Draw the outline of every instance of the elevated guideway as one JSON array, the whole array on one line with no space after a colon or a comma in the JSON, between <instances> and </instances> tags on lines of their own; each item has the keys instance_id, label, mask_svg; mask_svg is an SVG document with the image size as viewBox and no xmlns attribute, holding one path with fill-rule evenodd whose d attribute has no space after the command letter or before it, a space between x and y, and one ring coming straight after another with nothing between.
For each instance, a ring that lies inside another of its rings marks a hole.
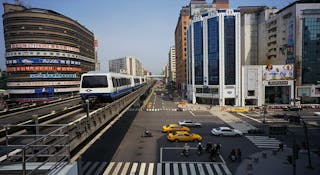
<instances>
[{"instance_id":1,"label":"elevated guideway","mask_svg":"<svg viewBox=\"0 0 320 175\"><path fill-rule=\"evenodd\" d=\"M15 134L6 134L7 144L0 149L7 149L7 154L1 157L0 158L0 174L33 174L42 173L47 174L53 173L53 174L70 163L71 157L83 146L96 134L102 130L107 124L111 122L125 109L132 105L142 97L144 98L154 84L154 81L137 90L103 107L91 112L89 112L85 115L66 124L57 124L29 125L24 127L32 127L35 128L37 134L30 133L30 132L23 135ZM21 140L22 138L26 140L28 144L24 144L12 142L9 140ZM4 127L23 127L23 126L8 125ZM36 129L40 127L48 129Z\"/></svg>"}]
</instances>

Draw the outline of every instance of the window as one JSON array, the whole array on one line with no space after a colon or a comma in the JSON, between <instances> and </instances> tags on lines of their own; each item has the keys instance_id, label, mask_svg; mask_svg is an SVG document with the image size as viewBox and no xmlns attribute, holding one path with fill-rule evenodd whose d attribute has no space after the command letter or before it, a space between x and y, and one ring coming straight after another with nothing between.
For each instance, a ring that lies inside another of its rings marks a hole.
<instances>
[{"instance_id":1,"label":"window","mask_svg":"<svg viewBox=\"0 0 320 175\"><path fill-rule=\"evenodd\" d=\"M225 37L224 35L225 51L225 66L225 85L234 85L235 83L235 67L236 69L235 62L235 16L225 16L224 19L224 29Z\"/></svg>"},{"instance_id":2,"label":"window","mask_svg":"<svg viewBox=\"0 0 320 175\"><path fill-rule=\"evenodd\" d=\"M218 85L219 83L219 24L218 17L215 17L208 20L208 71L209 81L209 85Z\"/></svg>"},{"instance_id":3,"label":"window","mask_svg":"<svg viewBox=\"0 0 320 175\"><path fill-rule=\"evenodd\" d=\"M255 96L255 91L253 90L249 90L247 94L249 95L247 96Z\"/></svg>"},{"instance_id":4,"label":"window","mask_svg":"<svg viewBox=\"0 0 320 175\"><path fill-rule=\"evenodd\" d=\"M198 85L202 85L203 83L203 37L202 26L202 22L200 21L194 23L194 50L195 74L195 84Z\"/></svg>"},{"instance_id":5,"label":"window","mask_svg":"<svg viewBox=\"0 0 320 175\"><path fill-rule=\"evenodd\" d=\"M82 82L82 88L97 88L108 87L108 83L107 78L106 76L84 76Z\"/></svg>"}]
</instances>

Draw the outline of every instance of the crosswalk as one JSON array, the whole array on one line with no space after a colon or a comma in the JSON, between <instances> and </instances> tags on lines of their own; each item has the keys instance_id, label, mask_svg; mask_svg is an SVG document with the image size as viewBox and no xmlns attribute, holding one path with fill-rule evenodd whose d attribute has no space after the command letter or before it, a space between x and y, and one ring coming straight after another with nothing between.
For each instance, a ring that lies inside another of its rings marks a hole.
<instances>
[{"instance_id":1,"label":"crosswalk","mask_svg":"<svg viewBox=\"0 0 320 175\"><path fill-rule=\"evenodd\" d=\"M83 174L86 175L100 174L107 175L231 175L231 173L227 167L222 163L218 163L204 162L200 163L194 162L186 162L180 163L182 162L158 163L134 162L111 162L106 166L106 162L102 163L105 167L102 173L97 167L97 162L86 162L84 167L91 170L95 170L96 171L83 170Z\"/></svg>"},{"instance_id":2,"label":"crosswalk","mask_svg":"<svg viewBox=\"0 0 320 175\"><path fill-rule=\"evenodd\" d=\"M153 112L157 111L178 111L178 109L176 108L150 108L143 110L139 108L131 108L127 111L150 111L148 112L153 111ZM183 111L197 111L194 109L180 109Z\"/></svg>"},{"instance_id":3,"label":"crosswalk","mask_svg":"<svg viewBox=\"0 0 320 175\"><path fill-rule=\"evenodd\" d=\"M276 149L280 146L279 145L281 142L278 140L277 139L266 136L252 136L248 135L244 137L248 138L247 139L259 148L268 149Z\"/></svg>"},{"instance_id":4,"label":"crosswalk","mask_svg":"<svg viewBox=\"0 0 320 175\"><path fill-rule=\"evenodd\" d=\"M104 171L108 164L107 162L95 162L89 161L85 161L81 163L81 167L78 167L79 171L81 171L83 175L90 175L103 174Z\"/></svg>"}]
</instances>

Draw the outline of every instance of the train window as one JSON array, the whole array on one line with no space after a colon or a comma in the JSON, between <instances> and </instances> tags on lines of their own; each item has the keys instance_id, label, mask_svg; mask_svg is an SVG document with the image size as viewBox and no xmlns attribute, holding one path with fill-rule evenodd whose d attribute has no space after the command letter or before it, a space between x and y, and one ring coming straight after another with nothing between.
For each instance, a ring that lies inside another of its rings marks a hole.
<instances>
[{"instance_id":1,"label":"train window","mask_svg":"<svg viewBox=\"0 0 320 175\"><path fill-rule=\"evenodd\" d=\"M117 79L117 87L121 86L121 82L120 79Z\"/></svg>"},{"instance_id":2,"label":"train window","mask_svg":"<svg viewBox=\"0 0 320 175\"><path fill-rule=\"evenodd\" d=\"M118 87L116 85L116 81L114 77L112 79L113 87Z\"/></svg>"},{"instance_id":3,"label":"train window","mask_svg":"<svg viewBox=\"0 0 320 175\"><path fill-rule=\"evenodd\" d=\"M108 87L108 83L107 78L106 76L84 76L82 82L82 88L95 88Z\"/></svg>"}]
</instances>

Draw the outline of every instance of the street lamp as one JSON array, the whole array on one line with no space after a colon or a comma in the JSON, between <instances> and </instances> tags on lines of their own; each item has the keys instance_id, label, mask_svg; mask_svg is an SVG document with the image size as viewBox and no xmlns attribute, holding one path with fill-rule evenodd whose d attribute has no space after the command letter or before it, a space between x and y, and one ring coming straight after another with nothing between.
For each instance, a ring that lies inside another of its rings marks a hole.
<instances>
[{"instance_id":1,"label":"street lamp","mask_svg":"<svg viewBox=\"0 0 320 175\"><path fill-rule=\"evenodd\" d=\"M265 116L267 112L266 108L267 110L267 105L265 104L261 105L263 106L263 124L265 124L266 123Z\"/></svg>"}]
</instances>

